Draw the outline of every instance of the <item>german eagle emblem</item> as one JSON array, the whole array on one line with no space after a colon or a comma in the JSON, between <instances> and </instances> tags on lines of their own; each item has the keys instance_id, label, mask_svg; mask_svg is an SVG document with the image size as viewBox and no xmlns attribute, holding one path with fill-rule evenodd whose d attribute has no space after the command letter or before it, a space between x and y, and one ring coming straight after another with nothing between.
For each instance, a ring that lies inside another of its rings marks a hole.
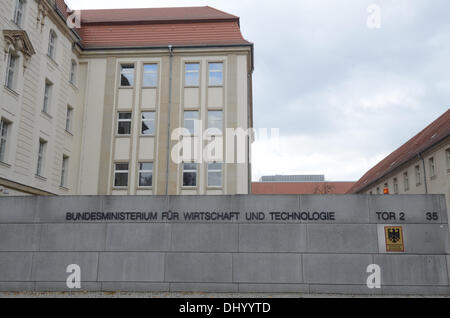
<instances>
[{"instance_id":1,"label":"german eagle emblem","mask_svg":"<svg viewBox=\"0 0 450 318\"><path fill-rule=\"evenodd\" d=\"M398 243L401 239L400 229L389 229L388 232L388 238L393 244Z\"/></svg>"}]
</instances>

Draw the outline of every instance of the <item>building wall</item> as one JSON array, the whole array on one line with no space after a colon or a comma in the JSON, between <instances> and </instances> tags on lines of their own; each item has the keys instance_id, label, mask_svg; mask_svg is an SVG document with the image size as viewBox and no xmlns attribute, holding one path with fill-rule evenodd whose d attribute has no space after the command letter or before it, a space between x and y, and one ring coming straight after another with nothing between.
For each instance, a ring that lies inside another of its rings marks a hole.
<instances>
[{"instance_id":1,"label":"building wall","mask_svg":"<svg viewBox=\"0 0 450 318\"><path fill-rule=\"evenodd\" d=\"M424 162L418 157L408 162L378 181L373 185L361 191L360 193L371 194L377 195L377 188L380 188L380 194L382 194L386 182L389 188L390 194L395 194L394 187L394 179L396 178L398 182L398 194L424 194L428 191L429 194L446 194L447 207L450 207L450 161L447 154L450 150L450 138L447 138L427 151L422 155ZM434 158L435 162L436 176L431 178L430 158ZM419 166L421 176L420 180L416 180L415 167ZM409 188L405 187L406 183L404 177L404 173L408 173L409 183Z\"/></svg>"},{"instance_id":2,"label":"building wall","mask_svg":"<svg viewBox=\"0 0 450 318\"><path fill-rule=\"evenodd\" d=\"M172 79L169 78L170 56L169 49L81 51L74 45L76 39L53 9L48 7L49 14L42 25L37 19L39 13L37 2L29 0L26 5L23 28L27 33L36 51L24 72L21 57L15 91L0 86L0 116L9 122L6 162L0 164L0 185L12 190L11 185L20 193L70 195L122 194L136 195L167 194L184 194L247 194L249 190L249 141L246 139L246 159L243 164L223 164L223 186L219 188L207 188L207 164L199 164L197 188L182 188L182 165L169 161L169 172L167 176L167 146L169 121L172 129L183 127L183 110L198 110L206 130L208 110L223 110L224 127L248 129L249 125L249 80L251 72L250 47L220 48L174 49ZM198 88L184 86L184 65L188 62L201 62L201 81ZM138 188L138 162L154 162L153 188ZM140 117L142 111L156 111L157 127L155 136L140 136ZM224 66L224 85L219 87L208 87L208 62L222 62ZM1 1L1 30L19 29L12 21L16 0ZM114 188L114 163L129 162L129 182L126 188ZM156 88L146 88L142 86L143 66L147 63L158 63L158 84ZM132 111L132 133L128 136L117 136L117 119L119 111ZM135 85L129 89L120 87L120 65L126 63L135 65ZM36 176L39 144L40 139L47 141L43 176ZM50 29L57 33L56 55L52 60L47 54ZM44 90L46 81L53 83L48 113L43 113ZM60 187L63 156L70 157L65 187ZM77 63L76 81L73 85L69 81L72 59ZM67 105L73 108L71 130L66 132ZM1 74L5 74L8 59L6 54L0 61ZM169 116L169 86L172 82L172 102ZM0 49L4 52L5 41L0 41ZM177 142L171 141L169 154ZM18 192L9 190L9 196Z\"/></svg>"},{"instance_id":3,"label":"building wall","mask_svg":"<svg viewBox=\"0 0 450 318\"><path fill-rule=\"evenodd\" d=\"M78 158L80 135L65 131L66 123L67 105L73 106L75 123L82 113L83 100L78 97L83 88L69 83L71 60L79 61L77 55L72 49L72 40L69 32L51 9L43 24L37 22L38 12L38 6L36 1L27 1L22 26L27 33L36 52L31 58L25 69L23 68L24 58L21 53L16 52L19 56L19 64L16 68L16 78L14 91L5 87L6 76L5 76L8 60L6 44L2 37L0 41L0 48L2 56L0 60L1 79L0 98L0 117L9 122L6 158L4 162L0 163L0 177L16 183L30 187L30 189L20 188L32 192L38 189L54 194L76 194L78 175ZM0 29L5 30L16 30L20 28L13 23L15 0L8 0L0 2ZM47 142L44 160L44 169L41 177L36 176L38 150L40 138ZM60 187L62 162L63 155L68 156L69 160L68 182L65 187ZM53 83L48 112L42 112L45 84L46 80ZM54 60L47 56L50 29L57 34L56 51Z\"/></svg>"}]
</instances>

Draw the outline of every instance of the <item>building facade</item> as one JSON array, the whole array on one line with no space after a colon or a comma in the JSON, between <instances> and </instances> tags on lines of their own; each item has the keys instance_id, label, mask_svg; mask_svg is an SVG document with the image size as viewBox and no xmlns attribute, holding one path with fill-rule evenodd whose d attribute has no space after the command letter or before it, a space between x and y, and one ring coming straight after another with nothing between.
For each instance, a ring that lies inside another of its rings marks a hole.
<instances>
[{"instance_id":1,"label":"building facade","mask_svg":"<svg viewBox=\"0 0 450 318\"><path fill-rule=\"evenodd\" d=\"M383 160L377 165L366 173L352 188L349 193L378 195L384 194L385 189L390 195L407 194L446 194L447 207L450 207L450 109L448 111L410 140Z\"/></svg>"},{"instance_id":2,"label":"building facade","mask_svg":"<svg viewBox=\"0 0 450 318\"><path fill-rule=\"evenodd\" d=\"M207 7L159 9L93 10L71 12L63 1L31 0L2 0L0 22L2 32L0 68L4 84L0 89L1 144L0 149L0 195L103 195L250 194L250 152L251 134L243 135L243 142L226 143L228 139L235 141L234 130L247 131L252 127L252 95L253 45L242 37L238 17ZM175 155L182 141L193 141L195 156L185 156L186 148L182 148L183 160ZM203 155L210 142L219 141L221 155ZM243 153L240 161L236 153Z\"/></svg>"}]
</instances>

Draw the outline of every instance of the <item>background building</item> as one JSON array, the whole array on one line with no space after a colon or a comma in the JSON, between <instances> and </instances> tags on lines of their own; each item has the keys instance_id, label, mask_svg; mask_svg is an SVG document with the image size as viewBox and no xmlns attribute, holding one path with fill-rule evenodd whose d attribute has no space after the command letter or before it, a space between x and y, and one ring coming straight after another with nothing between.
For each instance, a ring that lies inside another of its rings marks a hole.
<instances>
[{"instance_id":1,"label":"background building","mask_svg":"<svg viewBox=\"0 0 450 318\"><path fill-rule=\"evenodd\" d=\"M252 193L260 195L267 194L342 194L346 194L355 183L356 182L334 182L326 181L324 175L278 175L274 176L264 176L260 178L260 182L254 182L252 185Z\"/></svg>"},{"instance_id":2,"label":"background building","mask_svg":"<svg viewBox=\"0 0 450 318\"><path fill-rule=\"evenodd\" d=\"M0 26L3 33L0 48L5 57L0 60L0 74L5 74L0 92L1 143L0 150L0 194L9 195L39 194L77 195L111 194L115 195L188 194L246 194L250 192L250 137L245 140L245 163L203 162L199 163L187 162L178 164L172 161L170 154L176 142L169 139L174 129L184 127L190 130L193 120L202 120L204 130L211 126L220 129L226 139L226 128L252 128L252 93L253 45L242 37L238 17L207 7L156 9L96 10L81 11L81 25L74 29L69 28L77 15L70 12L63 1L33 0L6 0L0 2Z\"/></svg>"},{"instance_id":3,"label":"background building","mask_svg":"<svg viewBox=\"0 0 450 318\"><path fill-rule=\"evenodd\" d=\"M450 110L449 110L418 134L387 157L370 170L350 189L349 193L368 194L382 194L385 188L389 189L389 194L445 194L447 199L447 207L450 207Z\"/></svg>"}]
</instances>

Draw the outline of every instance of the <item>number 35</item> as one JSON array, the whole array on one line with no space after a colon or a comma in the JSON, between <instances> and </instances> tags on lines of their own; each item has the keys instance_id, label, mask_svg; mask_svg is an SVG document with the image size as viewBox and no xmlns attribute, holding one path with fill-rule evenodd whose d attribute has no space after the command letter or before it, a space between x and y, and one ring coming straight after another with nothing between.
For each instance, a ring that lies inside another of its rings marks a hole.
<instances>
[{"instance_id":1,"label":"number 35","mask_svg":"<svg viewBox=\"0 0 450 318\"><path fill-rule=\"evenodd\" d=\"M439 217L437 212L432 212L434 213L429 212L427 213L426 214L426 219L429 221L435 221L439 220Z\"/></svg>"}]
</instances>

